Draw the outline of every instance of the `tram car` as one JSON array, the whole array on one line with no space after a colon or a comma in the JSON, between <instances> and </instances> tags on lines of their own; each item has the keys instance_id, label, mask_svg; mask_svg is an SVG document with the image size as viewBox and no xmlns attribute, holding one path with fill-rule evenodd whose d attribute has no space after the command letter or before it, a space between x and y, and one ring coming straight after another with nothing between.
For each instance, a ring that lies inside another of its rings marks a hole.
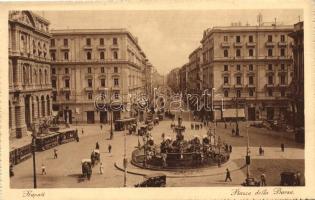
<instances>
[{"instance_id":1,"label":"tram car","mask_svg":"<svg viewBox=\"0 0 315 200\"><path fill-rule=\"evenodd\" d=\"M32 143L28 144L19 148L17 148L13 150L11 150L9 155L10 163L12 163L14 165L18 164L23 161L31 157L32 149L32 145L30 144Z\"/></svg>"},{"instance_id":2,"label":"tram car","mask_svg":"<svg viewBox=\"0 0 315 200\"><path fill-rule=\"evenodd\" d=\"M62 144L70 142L76 140L78 136L77 130L73 128L67 128L65 129L60 130L56 133L59 133L59 144Z\"/></svg>"},{"instance_id":3,"label":"tram car","mask_svg":"<svg viewBox=\"0 0 315 200\"><path fill-rule=\"evenodd\" d=\"M59 139L60 133L56 132L50 132L49 134L41 135L36 137L36 150L39 151L43 151L54 147L58 145L59 145Z\"/></svg>"},{"instance_id":4,"label":"tram car","mask_svg":"<svg viewBox=\"0 0 315 200\"><path fill-rule=\"evenodd\" d=\"M129 125L136 124L137 120L136 122L136 118L130 118L126 119L123 119L115 120L115 131L122 131L126 130L126 129Z\"/></svg>"}]
</instances>

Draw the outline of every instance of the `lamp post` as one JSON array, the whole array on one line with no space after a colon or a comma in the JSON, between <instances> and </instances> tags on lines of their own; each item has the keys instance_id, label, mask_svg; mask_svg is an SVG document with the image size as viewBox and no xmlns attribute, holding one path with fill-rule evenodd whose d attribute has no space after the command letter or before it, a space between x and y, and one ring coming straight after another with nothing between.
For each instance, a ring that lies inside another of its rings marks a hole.
<instances>
[{"instance_id":1,"label":"lamp post","mask_svg":"<svg viewBox=\"0 0 315 200\"><path fill-rule=\"evenodd\" d=\"M35 155L36 147L36 141L35 130L36 132L35 127L35 126L33 123L32 138L32 149L33 165L33 187L36 188L37 188L37 184L36 169L36 159Z\"/></svg>"},{"instance_id":2,"label":"lamp post","mask_svg":"<svg viewBox=\"0 0 315 200\"><path fill-rule=\"evenodd\" d=\"M109 91L110 91L109 97L110 97L109 109L110 113L110 139L112 140L114 136L113 133L113 112L111 108L112 104L111 106L112 102L112 88L111 86Z\"/></svg>"},{"instance_id":3,"label":"lamp post","mask_svg":"<svg viewBox=\"0 0 315 200\"><path fill-rule=\"evenodd\" d=\"M250 157L249 142L248 127L248 121L247 119L246 126L247 142L247 147L246 160L247 174L246 172L247 178L248 179L250 175L249 173L250 169L249 170L250 165L249 167L250 163Z\"/></svg>"},{"instance_id":4,"label":"lamp post","mask_svg":"<svg viewBox=\"0 0 315 200\"><path fill-rule=\"evenodd\" d=\"M124 166L124 187L126 187L127 177L127 165L126 150L126 132L124 132L124 158L123 162Z\"/></svg>"}]
</instances>

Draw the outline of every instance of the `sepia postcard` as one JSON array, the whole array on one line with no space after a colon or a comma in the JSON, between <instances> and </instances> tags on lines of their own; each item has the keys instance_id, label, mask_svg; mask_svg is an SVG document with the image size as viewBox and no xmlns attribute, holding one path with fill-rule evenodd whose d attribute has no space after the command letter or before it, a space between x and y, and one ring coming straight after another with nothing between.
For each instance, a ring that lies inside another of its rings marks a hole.
<instances>
[{"instance_id":1,"label":"sepia postcard","mask_svg":"<svg viewBox=\"0 0 315 200\"><path fill-rule=\"evenodd\" d=\"M0 2L1 13L0 48L1 76L1 166L1 199L36 199L40 200L55 199L207 199L315 199L314 146L314 74L313 30L312 1L236 0L225 1L207 0L170 1L114 0L110 1L70 2Z\"/></svg>"}]
</instances>

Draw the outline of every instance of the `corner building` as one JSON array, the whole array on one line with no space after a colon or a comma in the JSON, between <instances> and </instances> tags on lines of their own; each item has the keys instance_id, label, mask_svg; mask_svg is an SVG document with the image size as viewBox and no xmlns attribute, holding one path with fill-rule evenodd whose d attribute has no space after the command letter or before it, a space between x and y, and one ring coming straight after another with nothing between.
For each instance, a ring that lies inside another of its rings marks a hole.
<instances>
[{"instance_id":1,"label":"corner building","mask_svg":"<svg viewBox=\"0 0 315 200\"><path fill-rule=\"evenodd\" d=\"M52 60L52 76L53 100L53 109L59 113L59 121L63 122L72 123L82 122L85 123L97 123L95 122L107 123L110 117L106 110L101 111L96 109L94 103L96 98L103 94L116 97L113 101L118 101L125 107L131 102L128 94L135 95L145 92L145 69L147 61L146 56L138 44L137 39L129 31L122 29L79 29L75 30L51 30L52 36L50 48L50 52ZM113 120L132 116L133 114L127 111L115 111L113 114Z\"/></svg>"},{"instance_id":2,"label":"corner building","mask_svg":"<svg viewBox=\"0 0 315 200\"><path fill-rule=\"evenodd\" d=\"M221 99L224 99L224 109L235 108L241 109L242 111L249 120L286 120L288 109L288 87L292 79L293 72L292 55L292 39L287 35L293 31L293 26L283 26L273 25L271 26L242 26L216 27L206 30L201 41L202 45L203 65L204 76L209 80L203 81L207 84L203 87L211 90L212 88L217 95L214 99L214 107L222 114L217 116L225 116L221 112Z\"/></svg>"},{"instance_id":3,"label":"corner building","mask_svg":"<svg viewBox=\"0 0 315 200\"><path fill-rule=\"evenodd\" d=\"M50 118L52 112L51 105L52 107L51 92L50 65L49 44L51 36L49 33L49 21L29 11L11 11L9 14L8 26L9 45L9 127L10 138L20 138L29 131L37 127L41 120Z\"/></svg>"}]
</instances>

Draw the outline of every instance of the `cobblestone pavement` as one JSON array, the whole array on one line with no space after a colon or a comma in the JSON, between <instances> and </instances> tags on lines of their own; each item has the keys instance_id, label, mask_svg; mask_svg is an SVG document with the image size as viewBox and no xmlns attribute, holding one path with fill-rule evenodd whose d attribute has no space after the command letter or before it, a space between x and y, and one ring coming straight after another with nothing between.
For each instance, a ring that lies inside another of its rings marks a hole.
<instances>
[{"instance_id":1,"label":"cobblestone pavement","mask_svg":"<svg viewBox=\"0 0 315 200\"><path fill-rule=\"evenodd\" d=\"M58 159L53 159L53 149L36 153L37 182L39 188L85 188L89 187L93 188L104 187L123 187L124 173L116 168L114 163L122 159L124 152L124 132L115 132L114 139L109 141L109 126L103 126L102 131L99 125L77 125L80 135L80 142L73 142L56 147L58 150ZM223 124L218 124L216 132L225 142L233 146L233 151L231 155L231 160L229 164L236 170L231 172L233 182L224 182L225 176L224 172L225 168L221 167L220 173L209 173L212 175L199 177L183 177L179 176L167 179L167 186L181 187L182 186L225 186L240 185L244 180L245 176L244 172L241 168L239 160L245 157L247 141L245 123L240 122L240 130L242 137L231 137L231 126L225 129ZM304 151L303 146L281 136L282 133L273 132L262 128L251 128L248 129L250 140L250 146L252 158L259 159L304 159ZM79 182L78 176L81 174L81 159L88 158L95 147L96 142L99 142L102 162L104 167L104 172L101 176L99 172L99 164L93 168L93 174L90 181ZM15 176L11 178L11 188L32 188L33 184L32 163L32 159L29 159L14 167ZM170 128L171 121L165 120L155 127L151 132L157 145L161 140L161 134L175 138L175 135ZM201 136L206 134L206 128L199 130L190 130L190 122L184 121L184 125L186 126L185 139L189 139L197 135ZM134 135L127 135L127 156L130 157L132 150L138 145L138 137ZM143 180L142 176L127 173L127 185L131 186ZM258 148L261 144L265 149L265 156L258 156ZM46 167L47 175L41 175L41 166L43 163ZM285 152L280 152L280 143L284 142L286 147ZM112 152L110 155L107 150L108 144L112 144ZM84 135L80 134L83 127Z\"/></svg>"}]
</instances>

